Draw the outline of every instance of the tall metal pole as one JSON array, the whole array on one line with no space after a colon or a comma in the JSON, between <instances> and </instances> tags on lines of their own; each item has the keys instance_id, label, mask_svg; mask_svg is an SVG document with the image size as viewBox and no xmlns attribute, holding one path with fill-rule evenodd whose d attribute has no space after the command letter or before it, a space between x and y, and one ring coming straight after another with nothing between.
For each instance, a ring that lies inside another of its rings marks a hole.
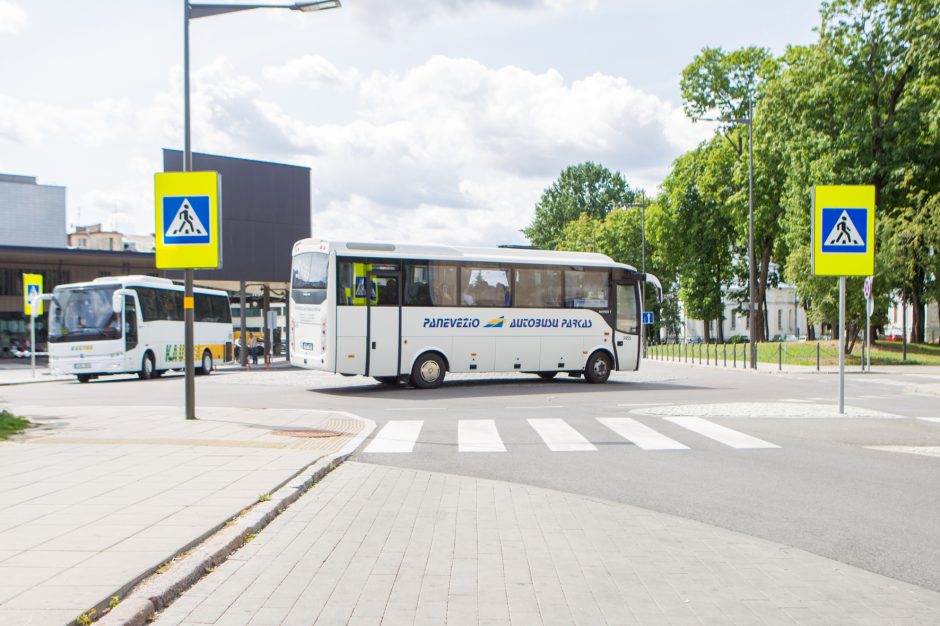
<instances>
[{"instance_id":1,"label":"tall metal pole","mask_svg":"<svg viewBox=\"0 0 940 626\"><path fill-rule=\"evenodd\" d=\"M641 201L640 205L641 211L641 270L645 276L646 271L645 266L645 190L641 190ZM645 324L641 324L642 331L641 334L641 354L645 357L647 346L647 334L649 330ZM645 295L645 279L640 285L640 290L642 309L644 311L646 306Z\"/></svg>"},{"instance_id":2,"label":"tall metal pole","mask_svg":"<svg viewBox=\"0 0 940 626\"><path fill-rule=\"evenodd\" d=\"M242 367L246 366L248 358L247 349L248 345L247 340L246 308L247 304L246 299L246 285L244 279L240 283L240 292L239 296L240 308L240 328L239 351L239 362Z\"/></svg>"},{"instance_id":3,"label":"tall metal pole","mask_svg":"<svg viewBox=\"0 0 940 626\"><path fill-rule=\"evenodd\" d=\"M846 278L843 276L839 278L839 336L838 340L839 348L839 413L844 415L845 411L844 363L845 359L845 318Z\"/></svg>"},{"instance_id":4,"label":"tall metal pole","mask_svg":"<svg viewBox=\"0 0 940 626\"><path fill-rule=\"evenodd\" d=\"M195 410L195 399L194 334L193 283L193 269L184 269L184 275L185 285L184 289L185 361L185 403L186 419L196 419ZM184 140L183 172L192 172L191 130L190 123L190 79L189 56L189 32L190 10L189 0L183 0L184 22Z\"/></svg>"},{"instance_id":5,"label":"tall metal pole","mask_svg":"<svg viewBox=\"0 0 940 626\"><path fill-rule=\"evenodd\" d=\"M748 183L749 199L748 261L749 267L749 313L750 335L750 364L752 369L757 369L757 336L755 291L756 275L754 241L753 189L753 108L752 99L748 100L749 111L747 120L749 152L749 179Z\"/></svg>"}]
</instances>

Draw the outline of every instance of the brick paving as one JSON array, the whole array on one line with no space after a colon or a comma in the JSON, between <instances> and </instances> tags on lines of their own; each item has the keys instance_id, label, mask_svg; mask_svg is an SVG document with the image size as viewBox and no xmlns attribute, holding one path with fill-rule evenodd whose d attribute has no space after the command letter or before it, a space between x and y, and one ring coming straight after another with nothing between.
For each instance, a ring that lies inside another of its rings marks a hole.
<instances>
[{"instance_id":1,"label":"brick paving","mask_svg":"<svg viewBox=\"0 0 940 626\"><path fill-rule=\"evenodd\" d=\"M16 412L43 426L13 441L0 443L0 624L64 624L102 603L231 518L320 458L339 450L362 428L362 422L348 415L320 411L200 408L198 421L184 421L179 407L16 407ZM321 438L276 436L273 430L331 430L336 436Z\"/></svg>"},{"instance_id":2,"label":"brick paving","mask_svg":"<svg viewBox=\"0 0 940 626\"><path fill-rule=\"evenodd\" d=\"M940 594L792 548L685 519L612 502L521 485L414 470L346 462L305 495L248 544L183 595L157 618L159 624L580 624L934 624L940 611Z\"/></svg>"}]
</instances>

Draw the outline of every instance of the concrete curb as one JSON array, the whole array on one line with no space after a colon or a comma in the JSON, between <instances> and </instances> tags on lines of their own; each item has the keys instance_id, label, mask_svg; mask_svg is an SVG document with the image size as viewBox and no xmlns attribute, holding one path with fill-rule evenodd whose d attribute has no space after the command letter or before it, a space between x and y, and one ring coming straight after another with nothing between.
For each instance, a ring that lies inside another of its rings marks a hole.
<instances>
[{"instance_id":1,"label":"concrete curb","mask_svg":"<svg viewBox=\"0 0 940 626\"><path fill-rule=\"evenodd\" d=\"M303 469L272 493L270 500L254 504L235 519L222 527L188 552L183 552L173 559L168 569L162 573L153 573L133 589L129 595L94 623L108 626L139 626L147 623L154 614L170 605L179 595L197 582L212 568L226 560L232 553L245 544L248 536L258 533L287 507L298 499L333 469L347 459L375 429L374 421L348 413L340 413L363 422L363 429L338 452L330 457L324 457ZM100 612L107 609L95 607Z\"/></svg>"}]
</instances>

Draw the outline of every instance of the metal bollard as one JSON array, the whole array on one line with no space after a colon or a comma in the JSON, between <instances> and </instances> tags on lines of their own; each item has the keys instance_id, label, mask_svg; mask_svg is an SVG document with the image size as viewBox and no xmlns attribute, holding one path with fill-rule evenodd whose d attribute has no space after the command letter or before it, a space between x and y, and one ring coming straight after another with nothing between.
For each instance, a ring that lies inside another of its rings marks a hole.
<instances>
[{"instance_id":1,"label":"metal bollard","mask_svg":"<svg viewBox=\"0 0 940 626\"><path fill-rule=\"evenodd\" d=\"M778 371L782 371L782 342L778 344Z\"/></svg>"},{"instance_id":2,"label":"metal bollard","mask_svg":"<svg viewBox=\"0 0 940 626\"><path fill-rule=\"evenodd\" d=\"M723 344L723 366L726 367L727 365L727 343Z\"/></svg>"},{"instance_id":3,"label":"metal bollard","mask_svg":"<svg viewBox=\"0 0 940 626\"><path fill-rule=\"evenodd\" d=\"M710 349L706 348L705 350L706 358L706 365L709 365L710 363Z\"/></svg>"},{"instance_id":4,"label":"metal bollard","mask_svg":"<svg viewBox=\"0 0 940 626\"><path fill-rule=\"evenodd\" d=\"M701 366L702 360L702 348L703 344L700 343L699 346L699 363Z\"/></svg>"},{"instance_id":5,"label":"metal bollard","mask_svg":"<svg viewBox=\"0 0 940 626\"><path fill-rule=\"evenodd\" d=\"M733 344L733 368L737 369L736 368L737 358L736 352L736 349L737 343Z\"/></svg>"},{"instance_id":6,"label":"metal bollard","mask_svg":"<svg viewBox=\"0 0 940 626\"><path fill-rule=\"evenodd\" d=\"M816 351L817 371L820 371L820 343L817 341Z\"/></svg>"}]
</instances>

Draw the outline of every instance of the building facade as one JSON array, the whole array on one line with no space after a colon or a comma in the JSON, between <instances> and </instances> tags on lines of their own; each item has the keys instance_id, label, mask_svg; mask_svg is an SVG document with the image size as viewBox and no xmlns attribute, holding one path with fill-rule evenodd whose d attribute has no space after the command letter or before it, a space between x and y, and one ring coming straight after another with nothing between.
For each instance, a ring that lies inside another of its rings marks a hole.
<instances>
[{"instance_id":1,"label":"building facade","mask_svg":"<svg viewBox=\"0 0 940 626\"><path fill-rule=\"evenodd\" d=\"M0 230L0 246L19 246L63 248L67 245L66 230L66 198L65 187L38 184L35 177L4 174L0 174L0 220L4 226Z\"/></svg>"}]
</instances>

